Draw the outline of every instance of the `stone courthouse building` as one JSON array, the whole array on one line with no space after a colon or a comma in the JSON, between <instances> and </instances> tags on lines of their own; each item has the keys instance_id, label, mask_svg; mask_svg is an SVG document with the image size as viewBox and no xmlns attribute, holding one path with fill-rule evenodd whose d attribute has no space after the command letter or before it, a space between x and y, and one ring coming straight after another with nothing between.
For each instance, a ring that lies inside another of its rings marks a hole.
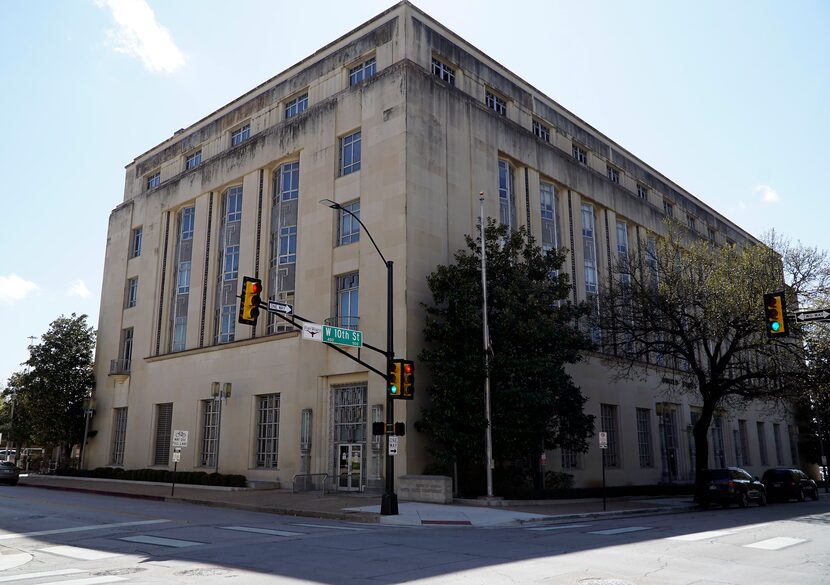
<instances>
[{"instance_id":1,"label":"stone courthouse building","mask_svg":"<svg viewBox=\"0 0 830 585\"><path fill-rule=\"evenodd\" d=\"M177 469L244 474L250 481L276 481L288 488L299 474L327 474L335 489L358 490L384 485L384 445L371 434L371 422L385 420L386 384L380 376L263 312L256 327L236 323L243 275L262 278L265 298L285 302L310 321L358 329L370 345L386 347L386 269L367 233L346 213L319 203L331 199L359 216L385 257L394 263L394 335L396 356L416 359L423 342L424 304L431 300L425 277L464 246L464 235L476 232L480 192L486 192L485 213L513 227L525 225L544 246L570 249L565 267L572 277L576 302L595 291L615 255L661 234L664 215L671 215L716 244L756 242L747 232L405 0L139 156L127 166L123 202L110 213L96 360L96 410L85 465L170 469L174 430L189 432ZM607 478L610 486L691 480L694 454L690 430L698 411L694 398L678 394L673 370L655 366L646 381L615 381L597 356L589 356L570 371L589 401L586 407L609 437ZM713 424L710 461L714 466L740 464L756 474L768 465L797 463L793 419L756 410L719 413ZM395 419L408 425L394 463L396 475L421 473L429 461L426 439L413 429L426 396L428 372L419 367L415 401L395 401ZM587 454L548 452L547 469L573 472L578 486L596 485L602 472L596 444ZM346 350L383 372L384 357L365 348Z\"/></svg>"}]
</instances>

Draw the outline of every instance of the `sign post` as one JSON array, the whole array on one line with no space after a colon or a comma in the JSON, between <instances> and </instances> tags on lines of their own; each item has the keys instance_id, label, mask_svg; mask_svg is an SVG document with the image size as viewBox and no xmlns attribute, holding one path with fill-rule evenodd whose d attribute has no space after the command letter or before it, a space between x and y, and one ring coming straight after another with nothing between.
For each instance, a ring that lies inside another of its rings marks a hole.
<instances>
[{"instance_id":1,"label":"sign post","mask_svg":"<svg viewBox=\"0 0 830 585\"><path fill-rule=\"evenodd\" d=\"M181 449L187 446L188 440L188 431L184 430L174 430L173 433L171 442L173 447L172 460L174 464L173 477L171 489L171 498L174 494L176 478L177 465L181 457Z\"/></svg>"},{"instance_id":2,"label":"sign post","mask_svg":"<svg viewBox=\"0 0 830 585\"><path fill-rule=\"evenodd\" d=\"M606 452L608 445L608 436L607 432L602 431L598 433L599 437L599 445L602 456L602 476L603 498L603 511L606 511L606 479L605 475L606 459Z\"/></svg>"}]
</instances>

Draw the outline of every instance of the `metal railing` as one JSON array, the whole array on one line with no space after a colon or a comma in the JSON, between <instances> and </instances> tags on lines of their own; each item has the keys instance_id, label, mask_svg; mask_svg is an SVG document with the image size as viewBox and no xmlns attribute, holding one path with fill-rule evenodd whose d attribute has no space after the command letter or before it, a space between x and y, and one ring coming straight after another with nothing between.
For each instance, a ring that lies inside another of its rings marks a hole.
<instances>
[{"instance_id":1,"label":"metal railing","mask_svg":"<svg viewBox=\"0 0 830 585\"><path fill-rule=\"evenodd\" d=\"M328 473L318 473L316 474L298 474L294 476L292 489L293 493L309 491L320 491L322 495L328 492Z\"/></svg>"},{"instance_id":2,"label":"metal railing","mask_svg":"<svg viewBox=\"0 0 830 585\"><path fill-rule=\"evenodd\" d=\"M358 330L359 318L358 316L337 316L328 318L323 321L325 325L354 330Z\"/></svg>"},{"instance_id":3,"label":"metal railing","mask_svg":"<svg viewBox=\"0 0 830 585\"><path fill-rule=\"evenodd\" d=\"M111 359L109 375L126 375L130 374L131 360L127 359L116 359L112 360Z\"/></svg>"}]
</instances>

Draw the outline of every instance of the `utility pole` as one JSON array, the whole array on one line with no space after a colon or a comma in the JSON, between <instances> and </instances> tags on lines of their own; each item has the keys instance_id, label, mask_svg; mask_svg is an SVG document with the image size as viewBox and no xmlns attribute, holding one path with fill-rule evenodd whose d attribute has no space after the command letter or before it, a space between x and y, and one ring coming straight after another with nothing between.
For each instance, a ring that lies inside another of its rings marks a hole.
<instances>
[{"instance_id":1,"label":"utility pole","mask_svg":"<svg viewBox=\"0 0 830 585\"><path fill-rule=\"evenodd\" d=\"M485 403L486 433L485 437L486 449L486 464L487 498L493 498L493 486L492 469L493 465L490 392L489 357L491 349L487 315L487 291L486 268L485 226L484 205L485 193L480 191L480 226L481 248L482 295L483 303L482 309L483 331L483 340L485 375Z\"/></svg>"}]
</instances>

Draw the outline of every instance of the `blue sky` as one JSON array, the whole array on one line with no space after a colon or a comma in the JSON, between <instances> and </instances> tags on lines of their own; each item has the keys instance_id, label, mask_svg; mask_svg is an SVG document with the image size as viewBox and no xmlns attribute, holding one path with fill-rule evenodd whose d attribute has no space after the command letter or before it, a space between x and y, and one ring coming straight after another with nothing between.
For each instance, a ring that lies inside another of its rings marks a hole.
<instances>
[{"instance_id":1,"label":"blue sky","mask_svg":"<svg viewBox=\"0 0 830 585\"><path fill-rule=\"evenodd\" d=\"M27 357L28 336L40 337L57 316L84 313L97 325L108 215L123 198L124 166L140 154L391 6L390 0L319 0L307 5L277 0L80 0L57 2L7 2L0 4L0 107L5 137L0 143L0 223L0 386ZM755 236L773 227L785 236L822 249L830 248L827 226L830 210L826 175L830 126L830 3L823 1L768 2L755 0L675 2L661 0L595 1L477 1L416 0L414 4Z\"/></svg>"}]
</instances>

